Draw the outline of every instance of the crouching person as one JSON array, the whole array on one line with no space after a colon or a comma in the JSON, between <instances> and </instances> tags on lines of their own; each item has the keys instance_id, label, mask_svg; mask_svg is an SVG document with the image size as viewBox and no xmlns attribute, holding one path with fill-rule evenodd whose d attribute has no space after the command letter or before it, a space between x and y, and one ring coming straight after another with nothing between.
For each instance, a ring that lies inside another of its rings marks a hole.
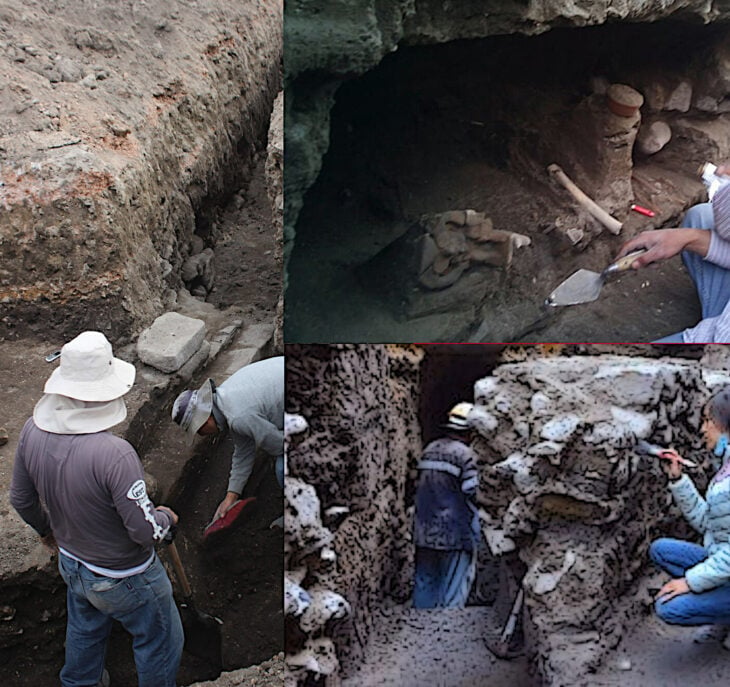
<instances>
[{"instance_id":1,"label":"crouching person","mask_svg":"<svg viewBox=\"0 0 730 687\"><path fill-rule=\"evenodd\" d=\"M730 622L730 386L717 393L705 407L702 432L707 449L713 453L720 468L710 482L704 497L699 493L690 477L683 474L679 455L674 452L675 456L665 465L673 498L692 527L704 537L702 545L680 540L665 538L652 542L650 555L654 562L673 578L662 587L656 596L655 607L657 615L667 623L690 626L704 626L695 633L695 641L725 640L725 647L730 648L727 637Z\"/></svg>"},{"instance_id":2,"label":"crouching person","mask_svg":"<svg viewBox=\"0 0 730 687\"><path fill-rule=\"evenodd\" d=\"M84 332L62 348L60 365L45 383L44 393L20 434L11 484L11 503L26 523L38 533L45 545L59 552L59 570L67 586L67 628L64 666L60 674L62 687L109 685L109 677L104 667L106 647L113 620L117 620L132 636L139 687L174 687L183 645L183 630L168 577L154 549L178 518L170 508L153 505L146 493L141 462L130 443L106 431L126 419L126 407L122 396L131 389L135 376L135 366L113 357L111 345L100 332Z\"/></svg>"}]
</instances>

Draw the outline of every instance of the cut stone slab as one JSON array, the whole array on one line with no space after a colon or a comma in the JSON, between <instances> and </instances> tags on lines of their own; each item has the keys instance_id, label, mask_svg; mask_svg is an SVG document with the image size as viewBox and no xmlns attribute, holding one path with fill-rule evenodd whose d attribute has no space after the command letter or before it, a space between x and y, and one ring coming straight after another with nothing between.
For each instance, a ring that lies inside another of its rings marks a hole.
<instances>
[{"instance_id":1,"label":"cut stone slab","mask_svg":"<svg viewBox=\"0 0 730 687\"><path fill-rule=\"evenodd\" d=\"M150 327L142 332L137 343L137 354L142 362L163 372L170 373L177 371L186 363L201 346L204 340L206 332L206 324L201 320L192 318L173 312L168 312L157 318Z\"/></svg>"}]
</instances>

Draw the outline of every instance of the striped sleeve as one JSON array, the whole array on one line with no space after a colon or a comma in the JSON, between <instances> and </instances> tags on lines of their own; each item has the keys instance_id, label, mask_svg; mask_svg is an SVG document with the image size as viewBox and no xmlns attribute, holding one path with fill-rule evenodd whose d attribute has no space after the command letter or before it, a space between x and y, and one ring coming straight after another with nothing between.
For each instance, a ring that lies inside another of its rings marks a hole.
<instances>
[{"instance_id":1,"label":"striped sleeve","mask_svg":"<svg viewBox=\"0 0 730 687\"><path fill-rule=\"evenodd\" d=\"M715 229L719 237L730 242L730 184L726 184L715 193L712 200L712 204Z\"/></svg>"},{"instance_id":2,"label":"striped sleeve","mask_svg":"<svg viewBox=\"0 0 730 687\"><path fill-rule=\"evenodd\" d=\"M461 479L461 491L470 496L475 495L478 487L478 474L474 454L472 450L468 448L462 468Z\"/></svg>"}]
</instances>

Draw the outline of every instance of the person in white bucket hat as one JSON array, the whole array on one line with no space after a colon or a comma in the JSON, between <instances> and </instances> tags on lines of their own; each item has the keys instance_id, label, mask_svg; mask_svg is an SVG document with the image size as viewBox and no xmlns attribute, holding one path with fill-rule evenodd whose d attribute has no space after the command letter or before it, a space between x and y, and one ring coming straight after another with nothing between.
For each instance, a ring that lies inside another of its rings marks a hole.
<instances>
[{"instance_id":1,"label":"person in white bucket hat","mask_svg":"<svg viewBox=\"0 0 730 687\"><path fill-rule=\"evenodd\" d=\"M107 640L115 619L132 635L139 687L175 687L183 643L183 630L169 579L153 548L177 522L177 515L164 505L155 507L147 495L142 464L134 448L125 440L106 431L126 419L126 407L122 398L132 387L136 375L134 366L113 356L111 344L102 333L87 330L63 346L59 364L45 384L45 392L20 433L10 489L10 501L24 521L34 529L48 547L59 552L58 567L67 587L67 630L64 665L59 676L63 687L110 684L104 665Z\"/></svg>"},{"instance_id":2,"label":"person in white bucket hat","mask_svg":"<svg viewBox=\"0 0 730 687\"><path fill-rule=\"evenodd\" d=\"M199 389L183 391L174 402L171 415L174 422L187 432L189 441L193 441L196 435L207 436L229 430L233 441L234 449L226 495L217 508L213 517L214 521L224 516L239 500L253 469L257 448L275 458L277 478L283 487L283 467L285 371L284 356L279 356L256 362L243 367L217 387L211 379L206 380Z\"/></svg>"}]
</instances>

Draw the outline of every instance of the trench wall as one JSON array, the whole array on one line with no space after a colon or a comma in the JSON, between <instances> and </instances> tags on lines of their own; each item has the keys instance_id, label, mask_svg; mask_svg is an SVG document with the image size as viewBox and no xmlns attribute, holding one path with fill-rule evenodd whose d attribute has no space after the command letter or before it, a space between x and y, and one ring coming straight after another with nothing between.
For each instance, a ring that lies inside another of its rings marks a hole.
<instances>
[{"instance_id":1,"label":"trench wall","mask_svg":"<svg viewBox=\"0 0 730 687\"><path fill-rule=\"evenodd\" d=\"M404 599L410 594L413 556L405 492L409 469L414 467L420 451L420 429L418 423L419 367L423 352L407 346L300 346L287 346L287 411L302 414L310 426L305 440L288 448L288 478L315 488L324 521L332 533L329 545L337 557L334 570L318 573L322 561L307 560L285 542L288 571L309 566L306 580L326 578L328 587L344 597L353 611L339 622L334 637L341 664L358 663L372 627L372 612L389 595ZM326 512L337 505L349 509L337 519L327 517ZM291 513L292 499L286 510L287 530L298 515Z\"/></svg>"},{"instance_id":2,"label":"trench wall","mask_svg":"<svg viewBox=\"0 0 730 687\"><path fill-rule=\"evenodd\" d=\"M34 331L67 333L90 327L104 331L113 340L126 343L174 300L183 261L196 251L194 237L210 246L216 239L214 206L242 184L256 149L264 147L273 102L280 85L282 4L261 1L234 6L213 0L197 5L167 2L141 12L134 2L93 6L77 0L66 4L62 14L33 2L0 4L4 21L0 69L6 81L4 96L8 109L0 134L0 246L4 257L0 274L0 334L9 337Z\"/></svg>"}]
</instances>

